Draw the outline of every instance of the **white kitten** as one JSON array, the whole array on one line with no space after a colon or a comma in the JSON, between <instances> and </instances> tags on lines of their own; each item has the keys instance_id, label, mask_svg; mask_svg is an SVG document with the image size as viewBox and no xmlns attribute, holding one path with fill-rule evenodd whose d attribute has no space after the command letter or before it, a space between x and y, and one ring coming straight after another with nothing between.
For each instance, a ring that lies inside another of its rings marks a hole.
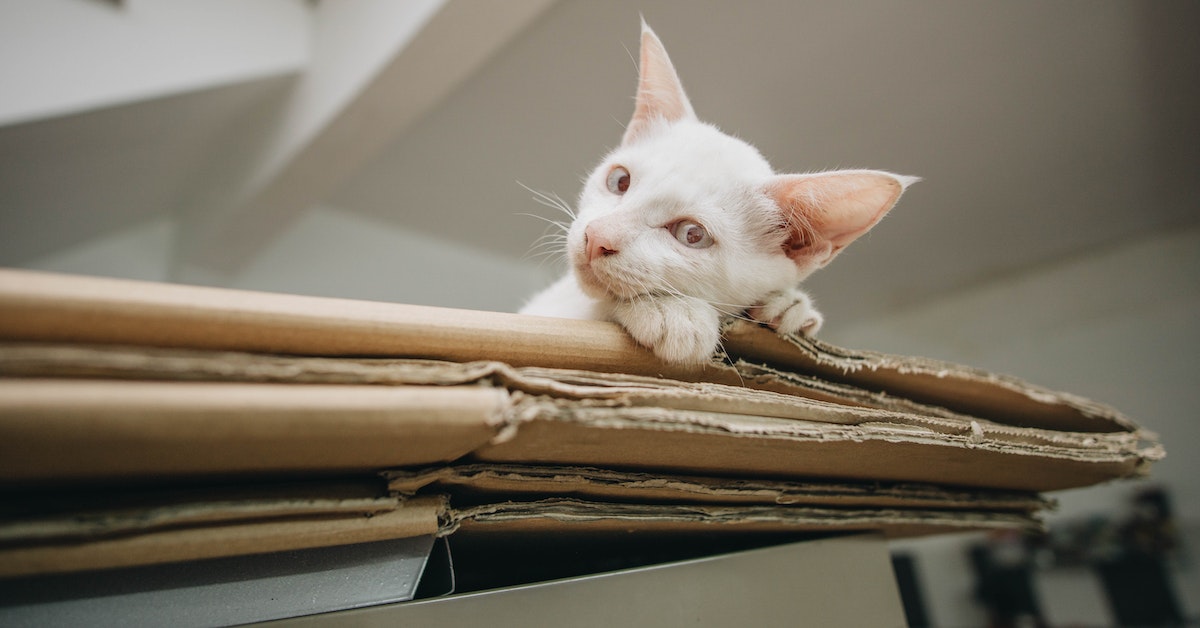
<instances>
[{"instance_id":1,"label":"white kitten","mask_svg":"<svg viewBox=\"0 0 1200 628\"><path fill-rule=\"evenodd\" d=\"M824 320L797 284L877 223L915 179L879 171L853 170L797 175L777 175L754 147L698 120L660 40L643 21L640 72L635 111L621 142L589 176L579 198L576 217L567 233L566 246L571 272L532 299L520 312L539 315L615 321L625 327L634 338L668 362L689 364L709 361L720 344L720 317L745 313L782 333L815 334Z\"/></svg>"}]
</instances>

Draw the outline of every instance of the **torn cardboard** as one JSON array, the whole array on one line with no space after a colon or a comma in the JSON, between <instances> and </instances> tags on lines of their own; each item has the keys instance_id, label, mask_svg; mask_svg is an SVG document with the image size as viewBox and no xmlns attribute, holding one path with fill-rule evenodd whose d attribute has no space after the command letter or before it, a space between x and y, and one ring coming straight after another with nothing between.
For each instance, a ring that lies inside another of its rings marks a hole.
<instances>
[{"instance_id":1,"label":"torn cardboard","mask_svg":"<svg viewBox=\"0 0 1200 628\"><path fill-rule=\"evenodd\" d=\"M744 533L879 531L891 538L898 538L943 533L994 529L1039 531L1040 523L1026 515L1015 513L948 512L916 509L836 509L811 507L618 504L567 499L548 499L534 502L511 502L448 510L448 524L441 534L446 535L461 531L468 534L495 534L500 535L554 533L597 534L638 532L679 534L713 532Z\"/></svg>"},{"instance_id":2,"label":"torn cardboard","mask_svg":"<svg viewBox=\"0 0 1200 628\"><path fill-rule=\"evenodd\" d=\"M857 483L780 481L753 478L748 479L657 474L590 467L487 464L467 464L412 470L391 470L383 472L391 492L410 495L420 492L449 493L456 503L476 503L520 498L526 501L555 497L617 503L815 506L837 507L914 508L1034 513L1053 506L1051 502L1032 493L954 490L930 485L880 483Z\"/></svg>"}]
</instances>

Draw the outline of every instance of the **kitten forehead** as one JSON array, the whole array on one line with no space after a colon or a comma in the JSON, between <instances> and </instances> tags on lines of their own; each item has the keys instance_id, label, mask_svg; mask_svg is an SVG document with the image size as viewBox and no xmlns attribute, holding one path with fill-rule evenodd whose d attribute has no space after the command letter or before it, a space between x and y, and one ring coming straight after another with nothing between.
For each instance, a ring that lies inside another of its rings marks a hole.
<instances>
[{"instance_id":1,"label":"kitten forehead","mask_svg":"<svg viewBox=\"0 0 1200 628\"><path fill-rule=\"evenodd\" d=\"M732 183L740 186L763 183L774 174L770 165L757 149L745 142L722 132L710 124L691 120L664 124L636 144L619 148L611 154L606 163L638 167L643 177L650 176L656 179L679 179L681 183L691 183L705 188Z\"/></svg>"}]
</instances>

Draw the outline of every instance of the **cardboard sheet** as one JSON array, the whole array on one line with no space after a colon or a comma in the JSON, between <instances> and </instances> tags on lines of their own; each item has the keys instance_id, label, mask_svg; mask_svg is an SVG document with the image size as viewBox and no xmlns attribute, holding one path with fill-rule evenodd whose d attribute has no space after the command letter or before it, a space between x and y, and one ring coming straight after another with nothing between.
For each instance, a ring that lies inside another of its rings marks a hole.
<instances>
[{"instance_id":1,"label":"cardboard sheet","mask_svg":"<svg viewBox=\"0 0 1200 628\"><path fill-rule=\"evenodd\" d=\"M118 344L158 347L193 348L285 354L428 358L458 362L489 360L518 365L619 373L752 386L756 384L719 360L703 367L681 368L662 363L615 325L607 323L221 289L0 269L0 340ZM726 330L724 345L731 359L811 375L1009 425L1081 432L1128 432L1137 427L1116 410L1069 394L1050 391L1019 380L940 361L846 350L801 338L786 339L753 325L736 323Z\"/></svg>"},{"instance_id":2,"label":"cardboard sheet","mask_svg":"<svg viewBox=\"0 0 1200 628\"><path fill-rule=\"evenodd\" d=\"M1 379L0 384L0 488L36 482L261 473L357 471L455 460L490 441L504 425L509 394L501 389L476 386L442 387L311 386L193 382L80 381L39 379Z\"/></svg>"},{"instance_id":3,"label":"cardboard sheet","mask_svg":"<svg viewBox=\"0 0 1200 628\"><path fill-rule=\"evenodd\" d=\"M961 530L1034 529L1047 502L1036 493L1140 475L1165 454L1152 435L1112 408L1005 376L934 360L843 349L813 339L785 338L745 322L729 322L724 332L726 354L705 365L686 368L663 364L613 324L51 274L0 269L0 490L24 496L96 489L99 503L79 497L65 508L34 508L0 526L0 576L106 568L456 532L500 539L513 534L723 534L875 530L898 537ZM134 487L291 477L307 482L343 472L369 476L383 469L398 497L343 488L320 494L186 496L127 501Z\"/></svg>"},{"instance_id":4,"label":"cardboard sheet","mask_svg":"<svg viewBox=\"0 0 1200 628\"><path fill-rule=\"evenodd\" d=\"M439 529L447 505L439 497L423 497L393 504L392 508L381 512L315 516L275 518L264 516L203 525L158 528L134 534L113 535L85 542L69 541L0 546L0 578L158 564L188 560L234 556L349 544L435 534Z\"/></svg>"},{"instance_id":5,"label":"cardboard sheet","mask_svg":"<svg viewBox=\"0 0 1200 628\"><path fill-rule=\"evenodd\" d=\"M499 439L471 454L476 461L498 463L563 464L697 474L777 478L820 478L846 480L912 482L1025 491L1046 491L1083 486L1143 473L1155 452L1142 449L1136 440L1104 440L1077 434L1041 434L1027 440L1023 434L985 431L980 423L956 426L907 424L908 417L860 413L855 424L755 417L714 412L644 408L597 407L551 399L524 398L517 405L518 429L505 431ZM818 412L846 412L842 407L819 407Z\"/></svg>"},{"instance_id":6,"label":"cardboard sheet","mask_svg":"<svg viewBox=\"0 0 1200 628\"><path fill-rule=\"evenodd\" d=\"M572 398L604 396L608 398L638 398L643 405L658 403L670 405L680 395L703 395L713 389L743 412L763 411L775 416L796 396L852 406L879 408L929 416L967 418L943 408L914 403L907 400L741 362L735 365L739 379L735 385L682 381L625 374L536 367L513 367L505 363L484 361L463 363L417 359L304 357L256 354L240 352L150 348L113 345L73 345L0 342L0 376L153 380L329 384L448 385L489 382L522 392Z\"/></svg>"},{"instance_id":7,"label":"cardboard sheet","mask_svg":"<svg viewBox=\"0 0 1200 628\"><path fill-rule=\"evenodd\" d=\"M8 482L61 479L260 472L362 470L449 462L469 456L487 462L578 465L719 475L909 482L1033 491L1074 487L1141 473L1161 452L1135 432L1078 433L1014 427L946 412L897 411L822 401L803 396L718 384L530 367L523 370L491 362L461 364L426 360L365 361L157 351L144 354L131 348L47 348L58 372L113 373L112 364L126 365L132 373L225 374L297 381L388 381L391 385L20 379L0 379L0 477ZM0 353L0 370L12 374L37 362L38 347L8 345Z\"/></svg>"},{"instance_id":8,"label":"cardboard sheet","mask_svg":"<svg viewBox=\"0 0 1200 628\"><path fill-rule=\"evenodd\" d=\"M282 485L240 485L142 490L80 491L8 496L0 520L0 578L156 564L438 534L524 534L547 531L568 535L617 533L729 535L878 530L895 537L970 530L1039 528L1038 511L1049 503L1031 494L955 491L930 486L780 482L642 474L590 468L476 465L385 473L389 482L298 482Z\"/></svg>"},{"instance_id":9,"label":"cardboard sheet","mask_svg":"<svg viewBox=\"0 0 1200 628\"><path fill-rule=\"evenodd\" d=\"M586 467L470 464L411 470L391 470L383 473L391 490L403 495L429 492L451 494L455 503L476 503L520 498L529 501L553 497L617 503L815 506L869 508L913 508L1031 513L1052 507L1052 502L1031 493L953 490L930 485L896 484L881 482L859 483L780 481L657 474Z\"/></svg>"},{"instance_id":10,"label":"cardboard sheet","mask_svg":"<svg viewBox=\"0 0 1200 628\"><path fill-rule=\"evenodd\" d=\"M396 510L402 499L382 487L380 482L367 478L356 480L214 485L204 486L189 485L152 488L123 487L118 490L98 490L94 487L69 488L52 491L28 491L6 494L0 505L0 545L81 542L157 531L172 528L212 526L246 521L324 517L367 516Z\"/></svg>"}]
</instances>

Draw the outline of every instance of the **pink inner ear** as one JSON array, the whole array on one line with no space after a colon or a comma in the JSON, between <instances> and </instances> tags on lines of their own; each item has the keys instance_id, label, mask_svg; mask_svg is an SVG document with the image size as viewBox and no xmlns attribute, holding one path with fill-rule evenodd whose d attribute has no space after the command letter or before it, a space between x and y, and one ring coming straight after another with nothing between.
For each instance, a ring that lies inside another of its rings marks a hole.
<instances>
[{"instance_id":1,"label":"pink inner ear","mask_svg":"<svg viewBox=\"0 0 1200 628\"><path fill-rule=\"evenodd\" d=\"M652 126L661 120L671 122L686 118L694 118L695 114L672 64L662 43L648 25L643 24L638 88L634 113L623 139L624 143L628 144L642 136Z\"/></svg>"},{"instance_id":2,"label":"pink inner ear","mask_svg":"<svg viewBox=\"0 0 1200 628\"><path fill-rule=\"evenodd\" d=\"M898 200L906 185L913 180L879 171L838 171L811 175L779 175L772 183L769 190L785 217L790 234L784 250L798 263L814 262L822 266L844 248L875 225Z\"/></svg>"}]
</instances>

